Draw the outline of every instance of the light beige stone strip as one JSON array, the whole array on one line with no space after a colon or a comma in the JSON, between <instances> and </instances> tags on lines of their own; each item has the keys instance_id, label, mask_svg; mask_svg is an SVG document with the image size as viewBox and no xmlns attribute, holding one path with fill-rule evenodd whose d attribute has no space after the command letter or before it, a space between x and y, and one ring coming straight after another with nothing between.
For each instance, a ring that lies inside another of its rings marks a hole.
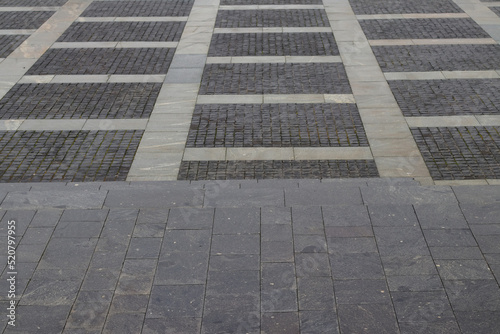
<instances>
[{"instance_id":1,"label":"light beige stone strip","mask_svg":"<svg viewBox=\"0 0 500 334\"><path fill-rule=\"evenodd\" d=\"M335 63L342 62L341 56L243 56L239 57L207 57L207 64L230 63Z\"/></svg>"},{"instance_id":2,"label":"light beige stone strip","mask_svg":"<svg viewBox=\"0 0 500 334\"><path fill-rule=\"evenodd\" d=\"M9 12L13 11L17 12L24 11L56 11L60 9L61 7L54 6L36 7L32 6L28 6L26 7L0 7L0 12Z\"/></svg>"},{"instance_id":3,"label":"light beige stone strip","mask_svg":"<svg viewBox=\"0 0 500 334\"><path fill-rule=\"evenodd\" d=\"M303 9L321 9L325 8L321 5L230 5L219 6L219 10L271 10L276 9L280 10Z\"/></svg>"},{"instance_id":4,"label":"light beige stone strip","mask_svg":"<svg viewBox=\"0 0 500 334\"><path fill-rule=\"evenodd\" d=\"M37 29L0 29L0 35L30 35L37 31L35 30Z\"/></svg>"},{"instance_id":5,"label":"light beige stone strip","mask_svg":"<svg viewBox=\"0 0 500 334\"><path fill-rule=\"evenodd\" d=\"M199 95L197 101L198 104L213 104L226 103L230 104L251 103L259 104L260 103L356 103L352 94L266 94L264 95Z\"/></svg>"},{"instance_id":6,"label":"light beige stone strip","mask_svg":"<svg viewBox=\"0 0 500 334\"><path fill-rule=\"evenodd\" d=\"M425 72L386 72L384 75L387 80L432 80L457 79L489 79L500 78L500 74L498 71L491 70L487 71L447 71Z\"/></svg>"},{"instance_id":7,"label":"light beige stone strip","mask_svg":"<svg viewBox=\"0 0 500 334\"><path fill-rule=\"evenodd\" d=\"M420 117L405 117L409 127L449 127L472 126L481 126L480 122L474 116L465 116L442 116Z\"/></svg>"},{"instance_id":8,"label":"light beige stone strip","mask_svg":"<svg viewBox=\"0 0 500 334\"><path fill-rule=\"evenodd\" d=\"M373 20L394 19L417 19L434 18L432 19L441 18L467 18L470 16L465 13L415 13L411 14L384 14L362 15L356 15L357 20Z\"/></svg>"},{"instance_id":9,"label":"light beige stone strip","mask_svg":"<svg viewBox=\"0 0 500 334\"><path fill-rule=\"evenodd\" d=\"M498 44L495 40L491 38L478 38L460 39L399 39L377 40L369 40L370 46L380 46L403 45L444 45L473 44Z\"/></svg>"},{"instance_id":10,"label":"light beige stone strip","mask_svg":"<svg viewBox=\"0 0 500 334\"><path fill-rule=\"evenodd\" d=\"M458 6L487 32L495 40L500 43L500 17L495 13L488 7L486 2L482 2L478 0L453 0Z\"/></svg>"}]
</instances>

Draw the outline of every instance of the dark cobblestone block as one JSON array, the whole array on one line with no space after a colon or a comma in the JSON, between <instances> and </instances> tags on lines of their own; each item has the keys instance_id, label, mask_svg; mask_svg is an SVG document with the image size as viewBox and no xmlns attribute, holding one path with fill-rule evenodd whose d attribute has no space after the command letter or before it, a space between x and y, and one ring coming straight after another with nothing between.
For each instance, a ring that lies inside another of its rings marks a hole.
<instances>
[{"instance_id":1,"label":"dark cobblestone block","mask_svg":"<svg viewBox=\"0 0 500 334\"><path fill-rule=\"evenodd\" d=\"M329 20L325 10L321 9L271 9L267 10L220 10L217 16L215 26L217 28L259 27L330 27Z\"/></svg>"},{"instance_id":2,"label":"dark cobblestone block","mask_svg":"<svg viewBox=\"0 0 500 334\"><path fill-rule=\"evenodd\" d=\"M228 34L225 33L221 34L213 34L208 56L276 56L293 55L291 56L340 55L334 38L333 33L240 33Z\"/></svg>"},{"instance_id":3,"label":"dark cobblestone block","mask_svg":"<svg viewBox=\"0 0 500 334\"><path fill-rule=\"evenodd\" d=\"M360 20L361 26L367 38L371 40L386 39L414 39L465 38L489 38L490 36L473 20L469 18L440 18L438 19L408 19Z\"/></svg>"},{"instance_id":4,"label":"dark cobblestone block","mask_svg":"<svg viewBox=\"0 0 500 334\"><path fill-rule=\"evenodd\" d=\"M186 147L297 147L368 146L368 141L357 109L354 104L270 104L258 105L254 104L244 105L217 105L212 104L208 105L197 105L194 112L190 130L187 141Z\"/></svg>"},{"instance_id":5,"label":"dark cobblestone block","mask_svg":"<svg viewBox=\"0 0 500 334\"><path fill-rule=\"evenodd\" d=\"M12 52L23 42L30 36L28 35L0 35L0 58L5 58Z\"/></svg>"},{"instance_id":6,"label":"dark cobblestone block","mask_svg":"<svg viewBox=\"0 0 500 334\"><path fill-rule=\"evenodd\" d=\"M80 83L76 84L17 84L0 101L0 119L28 119L41 118L50 119L73 118L107 119L128 118L147 118L151 114L162 84L146 83Z\"/></svg>"},{"instance_id":7,"label":"dark cobblestone block","mask_svg":"<svg viewBox=\"0 0 500 334\"><path fill-rule=\"evenodd\" d=\"M68 28L58 40L58 42L79 42L102 41L179 41L186 22L75 22Z\"/></svg>"},{"instance_id":8,"label":"dark cobblestone block","mask_svg":"<svg viewBox=\"0 0 500 334\"><path fill-rule=\"evenodd\" d=\"M463 12L453 1L447 0L424 0L416 2L411 0L350 0L350 3L355 14L359 15L368 14L392 14L415 13L454 13Z\"/></svg>"},{"instance_id":9,"label":"dark cobblestone block","mask_svg":"<svg viewBox=\"0 0 500 334\"><path fill-rule=\"evenodd\" d=\"M106 48L83 49L85 48L63 49L49 49L31 68L26 75L64 74L68 75L103 74L166 74L172 60L175 50L172 48Z\"/></svg>"},{"instance_id":10,"label":"dark cobblestone block","mask_svg":"<svg viewBox=\"0 0 500 334\"><path fill-rule=\"evenodd\" d=\"M0 3L0 7L25 7L46 6L60 6L64 5L67 1L68 0L2 0Z\"/></svg>"},{"instance_id":11,"label":"dark cobblestone block","mask_svg":"<svg viewBox=\"0 0 500 334\"><path fill-rule=\"evenodd\" d=\"M142 136L143 131L18 131L14 132L0 131L0 182L35 182L68 181L78 182L83 181L116 181L125 179Z\"/></svg>"},{"instance_id":12,"label":"dark cobblestone block","mask_svg":"<svg viewBox=\"0 0 500 334\"><path fill-rule=\"evenodd\" d=\"M323 160L309 161L305 160L297 161L277 161L184 161L181 163L178 180L210 180L217 179L221 180L230 179L272 179L295 178L325 178L378 177L378 172L374 160Z\"/></svg>"},{"instance_id":13,"label":"dark cobblestone block","mask_svg":"<svg viewBox=\"0 0 500 334\"><path fill-rule=\"evenodd\" d=\"M351 90L343 64L333 63L301 63L299 64L210 64L205 66L199 93L201 95L228 94L350 94Z\"/></svg>"},{"instance_id":14,"label":"dark cobblestone block","mask_svg":"<svg viewBox=\"0 0 500 334\"><path fill-rule=\"evenodd\" d=\"M372 49L378 61L381 68L384 72L427 71L492 70L500 69L500 45L472 45L418 45L396 46L374 46Z\"/></svg>"},{"instance_id":15,"label":"dark cobblestone block","mask_svg":"<svg viewBox=\"0 0 500 334\"><path fill-rule=\"evenodd\" d=\"M392 91L402 111L405 116L437 116L460 115L493 115L500 114L500 97L498 93L500 90L500 79L459 79L455 80L414 80L388 81Z\"/></svg>"},{"instance_id":16,"label":"dark cobblestone block","mask_svg":"<svg viewBox=\"0 0 500 334\"><path fill-rule=\"evenodd\" d=\"M176 0L172 1L150 0L144 1L93 1L88 8L82 13L81 17L129 17L172 16L188 16L195 0Z\"/></svg>"},{"instance_id":17,"label":"dark cobblestone block","mask_svg":"<svg viewBox=\"0 0 500 334\"><path fill-rule=\"evenodd\" d=\"M220 5L299 5L316 4L321 5L323 0L221 0Z\"/></svg>"},{"instance_id":18,"label":"dark cobblestone block","mask_svg":"<svg viewBox=\"0 0 500 334\"><path fill-rule=\"evenodd\" d=\"M0 12L0 29L37 29L51 17L55 12L51 11L11 11L9 12Z\"/></svg>"},{"instance_id":19,"label":"dark cobblestone block","mask_svg":"<svg viewBox=\"0 0 500 334\"><path fill-rule=\"evenodd\" d=\"M466 179L500 178L500 127L458 127L454 128L415 128L411 129L414 138L420 150L433 179L437 180Z\"/></svg>"},{"instance_id":20,"label":"dark cobblestone block","mask_svg":"<svg viewBox=\"0 0 500 334\"><path fill-rule=\"evenodd\" d=\"M500 7L490 7L491 10L499 16L500 16Z\"/></svg>"}]
</instances>

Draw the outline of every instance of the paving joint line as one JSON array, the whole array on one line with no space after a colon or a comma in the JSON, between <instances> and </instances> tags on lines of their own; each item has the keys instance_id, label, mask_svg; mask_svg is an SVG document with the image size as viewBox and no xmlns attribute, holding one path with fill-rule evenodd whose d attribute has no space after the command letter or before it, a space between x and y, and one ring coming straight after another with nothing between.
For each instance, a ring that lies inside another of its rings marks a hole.
<instances>
[{"instance_id":1,"label":"paving joint line","mask_svg":"<svg viewBox=\"0 0 500 334\"><path fill-rule=\"evenodd\" d=\"M414 14L382 14L360 15L355 15L358 20L374 20L395 19L424 19L428 18L432 19L443 18L471 18L467 13L416 13Z\"/></svg>"},{"instance_id":2,"label":"paving joint line","mask_svg":"<svg viewBox=\"0 0 500 334\"><path fill-rule=\"evenodd\" d=\"M500 78L500 70L486 70L484 71L443 71L421 72L388 72L384 73L384 76L387 81L396 80L435 80L458 79L495 79Z\"/></svg>"}]
</instances>

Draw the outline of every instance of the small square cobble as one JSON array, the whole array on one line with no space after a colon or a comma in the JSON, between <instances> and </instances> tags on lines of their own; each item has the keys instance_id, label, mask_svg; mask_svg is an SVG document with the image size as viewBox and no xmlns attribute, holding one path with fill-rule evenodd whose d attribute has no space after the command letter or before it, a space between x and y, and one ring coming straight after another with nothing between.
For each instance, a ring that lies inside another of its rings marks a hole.
<instances>
[{"instance_id":1,"label":"small square cobble","mask_svg":"<svg viewBox=\"0 0 500 334\"><path fill-rule=\"evenodd\" d=\"M411 129L414 138L420 150L433 179L438 180L465 179L485 179L483 178L495 179L500 178L500 127L457 127L455 128L415 128Z\"/></svg>"},{"instance_id":2,"label":"small square cobble","mask_svg":"<svg viewBox=\"0 0 500 334\"><path fill-rule=\"evenodd\" d=\"M49 6L61 6L65 4L68 0L2 0L0 3L0 7L18 7Z\"/></svg>"},{"instance_id":3,"label":"small square cobble","mask_svg":"<svg viewBox=\"0 0 500 334\"><path fill-rule=\"evenodd\" d=\"M82 13L81 17L136 17L165 16L188 16L195 0L181 0L165 1L157 0L135 1L126 1L119 0L115 1L93 1L88 8Z\"/></svg>"},{"instance_id":4,"label":"small square cobble","mask_svg":"<svg viewBox=\"0 0 500 334\"><path fill-rule=\"evenodd\" d=\"M16 84L0 101L0 119L53 119L86 118L94 119L147 118L151 113L162 84L144 83L89 83L65 84Z\"/></svg>"},{"instance_id":5,"label":"small square cobble","mask_svg":"<svg viewBox=\"0 0 500 334\"><path fill-rule=\"evenodd\" d=\"M322 0L221 0L220 5L304 5L315 4L320 5L322 4Z\"/></svg>"},{"instance_id":6,"label":"small square cobble","mask_svg":"<svg viewBox=\"0 0 500 334\"><path fill-rule=\"evenodd\" d=\"M26 75L42 75L53 74L74 75L97 74L166 74L172 60L175 49L171 48L91 48L85 49L74 48L49 49L31 68Z\"/></svg>"},{"instance_id":7,"label":"small square cobble","mask_svg":"<svg viewBox=\"0 0 500 334\"><path fill-rule=\"evenodd\" d=\"M469 18L442 18L438 19L406 19L374 20L360 20L360 24L366 36L369 40L388 39L434 39L445 38L449 39L456 38L489 38L490 36L473 20Z\"/></svg>"},{"instance_id":8,"label":"small square cobble","mask_svg":"<svg viewBox=\"0 0 500 334\"><path fill-rule=\"evenodd\" d=\"M213 34L208 56L282 56L286 55L295 56L315 56L340 55L334 37L332 33L242 33L236 34Z\"/></svg>"},{"instance_id":9,"label":"small square cobble","mask_svg":"<svg viewBox=\"0 0 500 334\"><path fill-rule=\"evenodd\" d=\"M0 12L0 29L37 29L51 17L55 12L51 11L6 11L4 12Z\"/></svg>"},{"instance_id":10,"label":"small square cobble","mask_svg":"<svg viewBox=\"0 0 500 334\"><path fill-rule=\"evenodd\" d=\"M265 104L261 105L251 104L219 104L210 104L208 105L197 105L194 112L186 147L297 147L368 146L368 142L358 110L354 104Z\"/></svg>"},{"instance_id":11,"label":"small square cobble","mask_svg":"<svg viewBox=\"0 0 500 334\"><path fill-rule=\"evenodd\" d=\"M383 72L401 72L440 71L466 71L495 70L500 68L500 45L496 44L490 45L417 45L395 46L374 46L372 49Z\"/></svg>"},{"instance_id":12,"label":"small square cobble","mask_svg":"<svg viewBox=\"0 0 500 334\"><path fill-rule=\"evenodd\" d=\"M271 9L269 10L223 10L219 11L217 17L215 25L216 28L260 27L329 27L330 23L325 10L321 9Z\"/></svg>"},{"instance_id":13,"label":"small square cobble","mask_svg":"<svg viewBox=\"0 0 500 334\"><path fill-rule=\"evenodd\" d=\"M410 0L352 0L349 1L355 14L359 15L380 14L393 14L416 13L454 13L463 12L453 1L447 0L422 0L417 2Z\"/></svg>"},{"instance_id":14,"label":"small square cobble","mask_svg":"<svg viewBox=\"0 0 500 334\"><path fill-rule=\"evenodd\" d=\"M228 94L350 94L351 90L343 64L331 63L301 63L299 64L210 64L205 66L199 93L201 95Z\"/></svg>"},{"instance_id":15,"label":"small square cobble","mask_svg":"<svg viewBox=\"0 0 500 334\"><path fill-rule=\"evenodd\" d=\"M0 182L32 182L69 181L73 182L90 181L114 181L125 180L141 138L144 131L0 131Z\"/></svg>"},{"instance_id":16,"label":"small square cobble","mask_svg":"<svg viewBox=\"0 0 500 334\"><path fill-rule=\"evenodd\" d=\"M30 36L28 35L0 35L0 58L5 58L11 53L23 42Z\"/></svg>"},{"instance_id":17,"label":"small square cobble","mask_svg":"<svg viewBox=\"0 0 500 334\"><path fill-rule=\"evenodd\" d=\"M458 79L456 80L397 80L388 82L395 97L404 115L408 117L415 116L440 116L463 115L496 115L500 114L500 97L497 93L500 91L500 79Z\"/></svg>"},{"instance_id":18,"label":"small square cobble","mask_svg":"<svg viewBox=\"0 0 500 334\"><path fill-rule=\"evenodd\" d=\"M75 22L68 28L58 40L58 42L83 42L106 41L140 41L144 42L151 41L179 41L186 22Z\"/></svg>"},{"instance_id":19,"label":"small square cobble","mask_svg":"<svg viewBox=\"0 0 500 334\"><path fill-rule=\"evenodd\" d=\"M270 161L263 160L259 161L182 161L179 172L178 180L216 180L239 179L275 179L298 178L337 178L378 177L378 172L374 160L316 160L282 161L278 160Z\"/></svg>"}]
</instances>

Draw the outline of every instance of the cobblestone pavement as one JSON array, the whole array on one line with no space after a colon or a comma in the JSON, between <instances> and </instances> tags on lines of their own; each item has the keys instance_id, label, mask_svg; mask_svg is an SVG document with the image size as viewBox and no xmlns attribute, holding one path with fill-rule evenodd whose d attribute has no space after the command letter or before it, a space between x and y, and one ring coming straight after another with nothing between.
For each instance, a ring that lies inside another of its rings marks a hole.
<instances>
[{"instance_id":1,"label":"cobblestone pavement","mask_svg":"<svg viewBox=\"0 0 500 334\"><path fill-rule=\"evenodd\" d=\"M500 5L499 1L459 0L0 0L0 238L4 239L0 278L0 333L342 333L373 333L500 334L500 209ZM16 264L8 268L8 237L15 246ZM15 327L8 323L8 313L15 314Z\"/></svg>"}]
</instances>

